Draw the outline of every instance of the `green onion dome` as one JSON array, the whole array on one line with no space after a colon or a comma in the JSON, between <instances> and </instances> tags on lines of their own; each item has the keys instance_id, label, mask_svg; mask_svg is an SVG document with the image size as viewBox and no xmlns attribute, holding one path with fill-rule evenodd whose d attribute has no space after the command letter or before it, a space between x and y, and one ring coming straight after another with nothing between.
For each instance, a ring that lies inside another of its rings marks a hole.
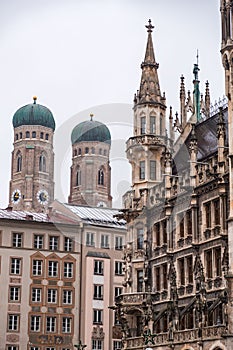
<instances>
[{"instance_id":1,"label":"green onion dome","mask_svg":"<svg viewBox=\"0 0 233 350\"><path fill-rule=\"evenodd\" d=\"M36 103L37 98L33 96L34 103L26 105L18 109L15 113L13 117L13 124L14 128L24 125L39 125L44 126L50 128L54 131L55 129L55 121L53 115L50 110L46 107L42 105Z\"/></svg>"},{"instance_id":2,"label":"green onion dome","mask_svg":"<svg viewBox=\"0 0 233 350\"><path fill-rule=\"evenodd\" d=\"M96 121L93 120L93 115L91 115L91 120L82 122L76 126L74 128L71 135L71 139L72 145L79 142L91 141L94 142L104 142L110 144L111 144L111 135L109 130L107 126L104 124L100 122Z\"/></svg>"}]
</instances>

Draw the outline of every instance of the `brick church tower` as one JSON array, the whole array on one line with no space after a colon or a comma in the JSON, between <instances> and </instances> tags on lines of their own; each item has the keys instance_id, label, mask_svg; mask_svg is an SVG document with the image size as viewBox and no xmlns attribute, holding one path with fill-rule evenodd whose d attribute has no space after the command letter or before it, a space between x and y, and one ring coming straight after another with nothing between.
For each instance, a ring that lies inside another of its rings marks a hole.
<instances>
[{"instance_id":1,"label":"brick church tower","mask_svg":"<svg viewBox=\"0 0 233 350\"><path fill-rule=\"evenodd\" d=\"M68 200L70 204L85 204L89 206L110 207L112 206L111 188L111 169L109 163L109 155L111 143L111 137L110 132L106 125L93 119L93 115L91 115L91 119L80 123L73 129L71 137L72 145L72 160L70 186L70 194Z\"/></svg>"},{"instance_id":2,"label":"brick church tower","mask_svg":"<svg viewBox=\"0 0 233 350\"><path fill-rule=\"evenodd\" d=\"M46 107L36 103L37 98L34 96L34 102L18 109L13 116L14 138L12 157L11 176L9 194L9 205L15 210L26 210L30 211L43 212L48 205L49 202L53 201L54 195L54 163L53 140L53 136L55 128L55 123L54 118L50 110Z\"/></svg>"}]
</instances>

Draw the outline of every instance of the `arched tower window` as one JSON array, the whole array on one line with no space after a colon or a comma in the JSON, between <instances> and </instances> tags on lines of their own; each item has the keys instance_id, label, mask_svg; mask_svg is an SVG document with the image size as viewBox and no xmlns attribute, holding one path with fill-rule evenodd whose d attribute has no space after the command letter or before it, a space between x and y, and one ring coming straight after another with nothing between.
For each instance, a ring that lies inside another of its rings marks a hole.
<instances>
[{"instance_id":1,"label":"arched tower window","mask_svg":"<svg viewBox=\"0 0 233 350\"><path fill-rule=\"evenodd\" d=\"M146 117L141 117L141 125L140 130L141 128L141 134L145 134L146 132Z\"/></svg>"},{"instance_id":2,"label":"arched tower window","mask_svg":"<svg viewBox=\"0 0 233 350\"><path fill-rule=\"evenodd\" d=\"M154 116L150 116L150 134L155 134L156 132L156 117Z\"/></svg>"},{"instance_id":3,"label":"arched tower window","mask_svg":"<svg viewBox=\"0 0 233 350\"><path fill-rule=\"evenodd\" d=\"M21 153L18 153L17 158L17 172L21 172L22 170L22 157Z\"/></svg>"},{"instance_id":4,"label":"arched tower window","mask_svg":"<svg viewBox=\"0 0 233 350\"><path fill-rule=\"evenodd\" d=\"M45 155L42 154L39 159L39 171L44 172L46 172L46 159Z\"/></svg>"},{"instance_id":5,"label":"arched tower window","mask_svg":"<svg viewBox=\"0 0 233 350\"><path fill-rule=\"evenodd\" d=\"M74 156L77 156L77 149L75 149L74 152Z\"/></svg>"},{"instance_id":6,"label":"arched tower window","mask_svg":"<svg viewBox=\"0 0 233 350\"><path fill-rule=\"evenodd\" d=\"M98 175L98 185L104 185L104 172L102 168L100 170L99 168Z\"/></svg>"},{"instance_id":7,"label":"arched tower window","mask_svg":"<svg viewBox=\"0 0 233 350\"><path fill-rule=\"evenodd\" d=\"M26 138L30 138L30 132L28 131L26 131Z\"/></svg>"},{"instance_id":8,"label":"arched tower window","mask_svg":"<svg viewBox=\"0 0 233 350\"><path fill-rule=\"evenodd\" d=\"M163 120L162 119L162 115L160 115L160 135L164 134L163 133L163 129L162 124Z\"/></svg>"},{"instance_id":9,"label":"arched tower window","mask_svg":"<svg viewBox=\"0 0 233 350\"><path fill-rule=\"evenodd\" d=\"M138 228L137 231L137 249L143 249L144 235L143 230L142 228Z\"/></svg>"},{"instance_id":10,"label":"arched tower window","mask_svg":"<svg viewBox=\"0 0 233 350\"><path fill-rule=\"evenodd\" d=\"M32 134L32 138L36 138L36 131L33 131Z\"/></svg>"},{"instance_id":11,"label":"arched tower window","mask_svg":"<svg viewBox=\"0 0 233 350\"><path fill-rule=\"evenodd\" d=\"M145 161L140 161L139 166L139 179L141 180L145 180Z\"/></svg>"},{"instance_id":12,"label":"arched tower window","mask_svg":"<svg viewBox=\"0 0 233 350\"><path fill-rule=\"evenodd\" d=\"M76 173L76 186L80 186L81 184L81 170L79 166Z\"/></svg>"}]
</instances>

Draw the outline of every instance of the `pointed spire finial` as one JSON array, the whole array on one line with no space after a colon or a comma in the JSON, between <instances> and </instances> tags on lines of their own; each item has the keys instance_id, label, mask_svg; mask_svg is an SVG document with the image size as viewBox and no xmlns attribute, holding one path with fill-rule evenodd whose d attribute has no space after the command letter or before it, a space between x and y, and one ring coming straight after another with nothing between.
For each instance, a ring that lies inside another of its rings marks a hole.
<instances>
[{"instance_id":1,"label":"pointed spire finial","mask_svg":"<svg viewBox=\"0 0 233 350\"><path fill-rule=\"evenodd\" d=\"M199 63L199 53L197 48L197 57L196 55L197 61L197 66Z\"/></svg>"},{"instance_id":2,"label":"pointed spire finial","mask_svg":"<svg viewBox=\"0 0 233 350\"><path fill-rule=\"evenodd\" d=\"M154 27L151 23L151 19L148 20L148 25L144 26L147 28L147 32L150 33L153 31Z\"/></svg>"},{"instance_id":3,"label":"pointed spire finial","mask_svg":"<svg viewBox=\"0 0 233 350\"><path fill-rule=\"evenodd\" d=\"M32 103L36 104L37 98L38 97L34 96L33 99L34 102Z\"/></svg>"},{"instance_id":4,"label":"pointed spire finial","mask_svg":"<svg viewBox=\"0 0 233 350\"><path fill-rule=\"evenodd\" d=\"M94 114L92 113L90 113L90 121L93 121L93 118Z\"/></svg>"}]
</instances>

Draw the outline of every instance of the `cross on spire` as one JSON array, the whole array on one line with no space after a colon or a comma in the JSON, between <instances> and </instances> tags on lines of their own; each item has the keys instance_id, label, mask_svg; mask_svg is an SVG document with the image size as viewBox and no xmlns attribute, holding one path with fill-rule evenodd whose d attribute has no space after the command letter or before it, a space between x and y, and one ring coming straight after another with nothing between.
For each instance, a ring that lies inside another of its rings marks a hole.
<instances>
[{"instance_id":1,"label":"cross on spire","mask_svg":"<svg viewBox=\"0 0 233 350\"><path fill-rule=\"evenodd\" d=\"M149 24L145 26L147 28L147 32L150 33L153 31L154 27L151 23L151 19L149 19L148 22Z\"/></svg>"}]
</instances>

